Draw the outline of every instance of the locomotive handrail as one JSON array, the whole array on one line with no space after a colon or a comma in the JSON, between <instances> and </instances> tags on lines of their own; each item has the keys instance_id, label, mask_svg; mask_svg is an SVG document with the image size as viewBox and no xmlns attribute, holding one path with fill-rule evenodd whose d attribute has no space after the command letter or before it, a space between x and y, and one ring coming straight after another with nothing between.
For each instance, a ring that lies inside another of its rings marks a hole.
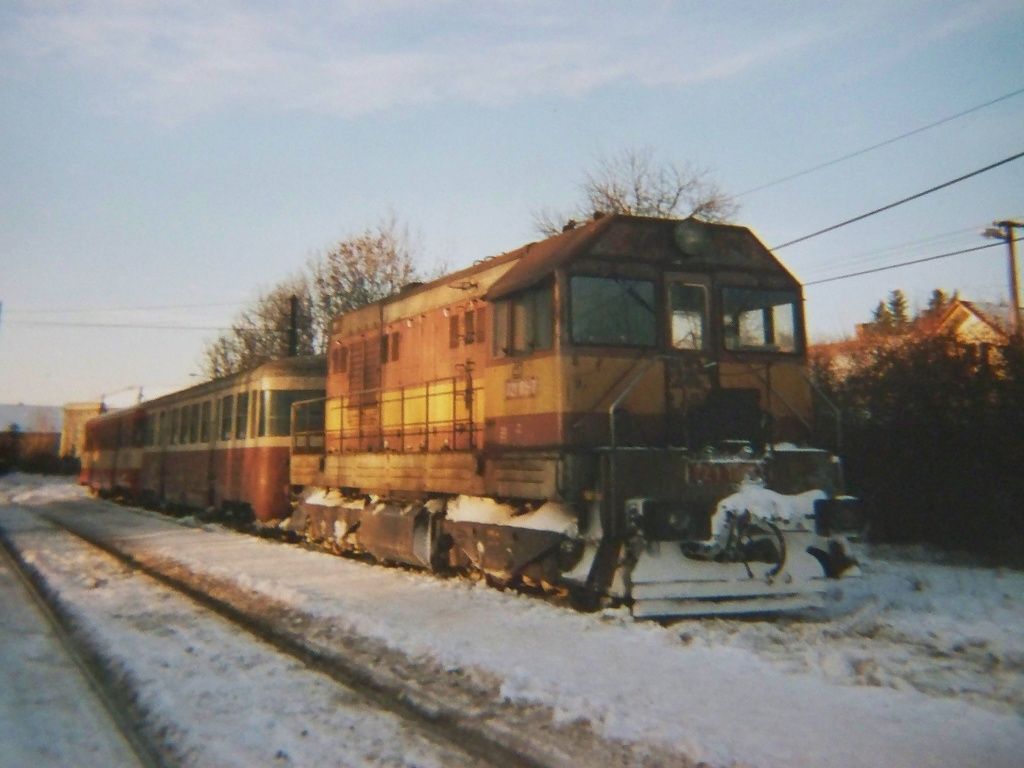
<instances>
[{"instance_id":1,"label":"locomotive handrail","mask_svg":"<svg viewBox=\"0 0 1024 768\"><path fill-rule=\"evenodd\" d=\"M772 383L769 376L765 373L756 365L752 363L745 363L737 361L746 367L748 371L758 378L760 382L764 385L769 394L776 396L783 405L787 407L792 414L807 430L809 434L814 432L813 426L789 400ZM770 362L765 367L766 369L770 366ZM802 370L801 375L805 375Z\"/></svg>"},{"instance_id":2,"label":"locomotive handrail","mask_svg":"<svg viewBox=\"0 0 1024 768\"><path fill-rule=\"evenodd\" d=\"M810 433L814 433L814 427L788 399L771 382L770 378L761 371L758 366L750 363L744 363L748 370L761 381L769 392L780 400ZM832 410L836 420L836 453L841 452L842 442L842 412L839 406L832 402L810 374L805 370L801 368L799 373L826 405Z\"/></svg>"},{"instance_id":3,"label":"locomotive handrail","mask_svg":"<svg viewBox=\"0 0 1024 768\"><path fill-rule=\"evenodd\" d=\"M662 354L643 358L637 366L634 375L627 380L622 390L609 406L609 439L608 478L609 512L618 508L618 481L616 467L616 454L618 450L616 423L616 414L622 403L656 362L670 359L669 355ZM609 522L614 519L614 514L609 514Z\"/></svg>"},{"instance_id":4,"label":"locomotive handrail","mask_svg":"<svg viewBox=\"0 0 1024 768\"><path fill-rule=\"evenodd\" d=\"M835 417L836 425L836 444L835 453L840 454L842 447L842 409L830 399L821 387L808 372L802 370L801 373L813 390L832 411Z\"/></svg>"},{"instance_id":5,"label":"locomotive handrail","mask_svg":"<svg viewBox=\"0 0 1024 768\"><path fill-rule=\"evenodd\" d=\"M458 449L460 442L467 442L469 448L475 448L479 433L474 413L477 393L482 392L483 386L467 386L463 377L453 376L395 388L375 387L347 392L340 399L339 428L324 430L325 438L337 439L337 449L344 451L354 439L357 450L426 450L431 448L431 438L440 434L445 442L437 448L444 450ZM418 445L411 449L406 441L411 438L420 438ZM388 421L386 412L398 416L397 420ZM393 438L401 443L397 447L389 443ZM422 414L409 414L418 408ZM434 415L439 409L441 417Z\"/></svg>"}]
</instances>

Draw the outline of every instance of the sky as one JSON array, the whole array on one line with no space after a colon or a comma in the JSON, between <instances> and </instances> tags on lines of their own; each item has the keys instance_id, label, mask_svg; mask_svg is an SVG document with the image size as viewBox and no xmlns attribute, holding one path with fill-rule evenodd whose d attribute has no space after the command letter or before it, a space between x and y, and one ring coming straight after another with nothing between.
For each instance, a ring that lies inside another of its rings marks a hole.
<instances>
[{"instance_id":1,"label":"sky","mask_svg":"<svg viewBox=\"0 0 1024 768\"><path fill-rule=\"evenodd\" d=\"M141 386L150 394L197 382L204 347L243 305L339 241L393 214L409 228L422 269L457 268L539 238L533 220L540 209L572 207L584 174L603 157L646 146L663 162L700 167L741 205L735 221L752 228L768 246L778 245L1024 152L1024 92L877 149L767 188L757 188L1024 89L1024 6L1014 0L806 2L458 2L446 0L355 2L6 1L0 12L0 402L52 404L92 399ZM1024 217L1024 157L875 217L776 251L794 274L805 282L987 244L987 250L806 288L808 327L813 341L847 336L896 287L921 307L935 287L983 301L1007 301L1007 249L979 233L994 220Z\"/></svg>"}]
</instances>

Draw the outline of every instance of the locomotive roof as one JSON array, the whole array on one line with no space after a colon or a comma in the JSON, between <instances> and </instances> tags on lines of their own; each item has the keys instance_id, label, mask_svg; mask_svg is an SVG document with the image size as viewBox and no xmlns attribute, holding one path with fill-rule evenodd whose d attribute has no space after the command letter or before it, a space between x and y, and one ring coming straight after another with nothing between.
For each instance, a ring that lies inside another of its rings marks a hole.
<instances>
[{"instance_id":1,"label":"locomotive roof","mask_svg":"<svg viewBox=\"0 0 1024 768\"><path fill-rule=\"evenodd\" d=\"M468 267L426 283L414 284L395 294L340 315L332 324L333 331L338 332L342 318L363 318L370 326L379 322L377 313L384 307L433 291L440 287L463 288L459 281L475 288L477 275L507 264L506 271L496 274L491 285L483 284L480 296L488 301L497 300L534 285L578 257L587 256L614 260L629 255L637 260L669 263L674 269L710 272L718 270L735 270L775 274L798 287L798 282L749 229L743 226L705 222L695 218L669 219L610 213L544 240L529 243L514 250L483 259Z\"/></svg>"},{"instance_id":2,"label":"locomotive roof","mask_svg":"<svg viewBox=\"0 0 1024 768\"><path fill-rule=\"evenodd\" d=\"M749 229L743 226L705 222L695 218L671 219L612 214L601 217L586 224L543 241L526 245L517 251L518 260L486 293L486 300L496 300L534 285L559 268L584 254L612 257L628 254L642 254L641 259L663 260L670 259L677 268L706 270L735 269L778 273L798 282Z\"/></svg>"}]
</instances>

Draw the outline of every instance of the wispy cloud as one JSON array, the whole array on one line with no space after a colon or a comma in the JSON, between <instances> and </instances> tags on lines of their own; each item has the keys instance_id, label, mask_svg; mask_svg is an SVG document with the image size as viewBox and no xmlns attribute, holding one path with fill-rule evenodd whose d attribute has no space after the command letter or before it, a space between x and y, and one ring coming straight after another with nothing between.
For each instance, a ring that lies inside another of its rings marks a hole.
<instances>
[{"instance_id":1,"label":"wispy cloud","mask_svg":"<svg viewBox=\"0 0 1024 768\"><path fill-rule=\"evenodd\" d=\"M467 7L440 0L331 3L151 2L144 0L82 0L74 4L30 2L14 12L0 37L0 53L7 63L8 79L28 70L59 75L72 70L96 86L94 98L107 108L174 122L219 109L292 110L355 116L390 108L450 101L502 105L535 95L581 95L614 84L683 87L693 83L725 81L808 49L835 31L821 24L767 14L770 28L700 3L683 10L671 3L628 8L587 4L571 9L530 0Z\"/></svg>"}]
</instances>

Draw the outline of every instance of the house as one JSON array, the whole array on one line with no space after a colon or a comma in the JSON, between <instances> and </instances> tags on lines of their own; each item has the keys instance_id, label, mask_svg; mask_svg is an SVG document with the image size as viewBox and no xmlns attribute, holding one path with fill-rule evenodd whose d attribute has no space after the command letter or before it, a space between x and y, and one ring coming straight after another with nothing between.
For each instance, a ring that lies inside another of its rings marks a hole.
<instances>
[{"instance_id":1,"label":"house","mask_svg":"<svg viewBox=\"0 0 1024 768\"><path fill-rule=\"evenodd\" d=\"M855 368L859 359L877 349L898 346L906 341L934 335L948 334L962 344L982 365L997 364L1001 359L1000 349L1008 345L1013 339L1013 312L1008 304L971 301L955 298L938 314L922 314L899 331L879 332L872 323L857 324L854 338L812 345L809 349L809 358L820 363L827 362L835 374L842 376Z\"/></svg>"},{"instance_id":2,"label":"house","mask_svg":"<svg viewBox=\"0 0 1024 768\"><path fill-rule=\"evenodd\" d=\"M1010 305L968 301L957 298L941 315L935 327L934 333L950 333L962 342L993 347L1002 347L1009 343L1013 335L1013 315Z\"/></svg>"},{"instance_id":3,"label":"house","mask_svg":"<svg viewBox=\"0 0 1024 768\"><path fill-rule=\"evenodd\" d=\"M65 404L63 408L63 415L59 454L61 458L79 459L82 455L84 448L85 433L84 428L87 421L105 411L103 403L99 402L79 402Z\"/></svg>"}]
</instances>

